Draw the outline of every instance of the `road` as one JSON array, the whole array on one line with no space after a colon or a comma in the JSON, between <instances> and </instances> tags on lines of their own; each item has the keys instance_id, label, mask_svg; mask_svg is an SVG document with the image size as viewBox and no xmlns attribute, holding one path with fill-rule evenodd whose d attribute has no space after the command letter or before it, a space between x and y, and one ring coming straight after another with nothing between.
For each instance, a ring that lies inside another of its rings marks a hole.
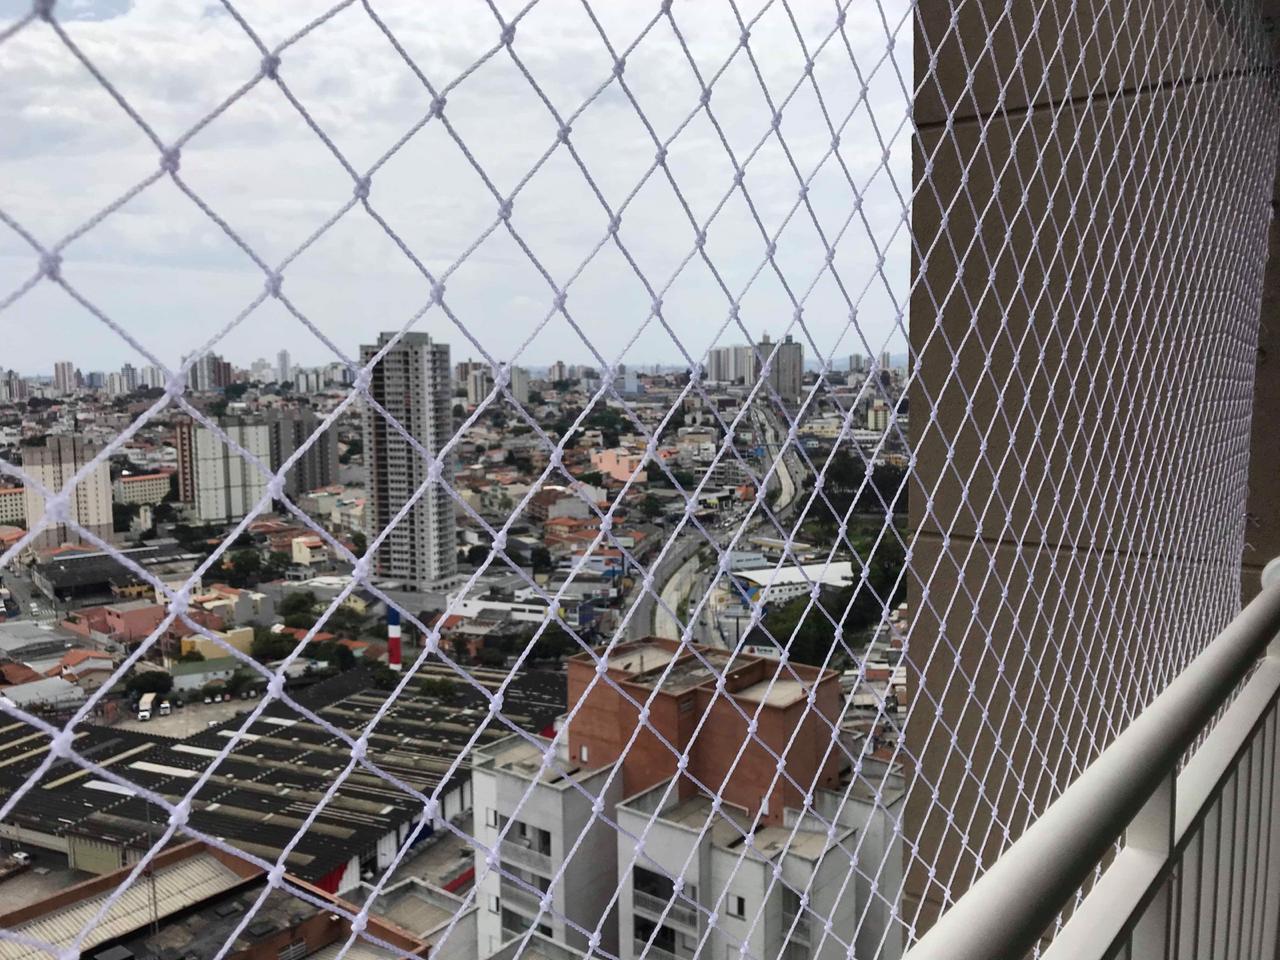
<instances>
[{"instance_id":1,"label":"road","mask_svg":"<svg viewBox=\"0 0 1280 960\"><path fill-rule=\"evenodd\" d=\"M54 605L35 588L29 577L19 570L9 568L0 573L3 577L3 586L9 589L17 606L17 617L28 617L41 622L47 622L59 619L59 615ZM37 609L34 615L31 608L31 602L36 603Z\"/></svg>"},{"instance_id":2,"label":"road","mask_svg":"<svg viewBox=\"0 0 1280 960\"><path fill-rule=\"evenodd\" d=\"M681 602L690 594L712 588L707 578L696 576L702 567L696 554L700 547L707 547L707 539L696 529L686 525L677 542L653 571L653 589L672 611L679 611ZM637 581L621 607L626 610L634 603L636 608L628 624L628 639L636 640L652 634L678 640L681 631L670 615L658 605L653 594L643 591L643 584ZM774 475L777 479L777 495L772 505L773 514L785 526L800 500L801 481L806 469L792 447L779 459ZM777 413L755 405L750 416L761 434L771 461L777 458L785 440L786 432ZM711 642L719 633L709 621L712 615L704 603L702 622L695 626L694 639L700 642ZM760 527L773 524L762 510L757 510L737 542L741 543ZM731 525L727 527L713 527L708 531L722 549L733 539L738 527Z\"/></svg>"}]
</instances>

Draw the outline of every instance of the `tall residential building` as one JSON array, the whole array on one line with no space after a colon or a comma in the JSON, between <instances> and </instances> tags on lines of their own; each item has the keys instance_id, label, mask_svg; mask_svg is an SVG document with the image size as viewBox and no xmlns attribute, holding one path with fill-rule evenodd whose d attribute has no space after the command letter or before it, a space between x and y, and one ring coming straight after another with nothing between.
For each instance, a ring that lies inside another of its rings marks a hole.
<instances>
[{"instance_id":1,"label":"tall residential building","mask_svg":"<svg viewBox=\"0 0 1280 960\"><path fill-rule=\"evenodd\" d=\"M0 371L0 400L13 402L27 399L28 393L27 384L16 370Z\"/></svg>"},{"instance_id":2,"label":"tall residential building","mask_svg":"<svg viewBox=\"0 0 1280 960\"><path fill-rule=\"evenodd\" d=\"M373 368L369 394L432 457L446 444L451 435L452 392L449 347L418 331L405 334ZM407 587L422 589L456 574L455 506L441 482L432 482L400 521L393 526L377 553L375 566L378 576L403 581ZM400 510L429 478L428 460L378 411L366 403L363 416L363 450L369 474L365 519L370 540L391 525ZM361 364L368 364L395 334L383 332L375 345L361 345ZM451 481L453 473L451 457L440 465L439 479Z\"/></svg>"},{"instance_id":3,"label":"tall residential building","mask_svg":"<svg viewBox=\"0 0 1280 960\"><path fill-rule=\"evenodd\" d=\"M473 406L477 405L487 397L493 386L493 380L491 372L487 366L475 365L467 377L466 384L467 402Z\"/></svg>"},{"instance_id":4,"label":"tall residential building","mask_svg":"<svg viewBox=\"0 0 1280 960\"><path fill-rule=\"evenodd\" d=\"M515 401L523 405L529 402L529 373L522 367L512 367L510 371L510 391Z\"/></svg>"},{"instance_id":5,"label":"tall residential building","mask_svg":"<svg viewBox=\"0 0 1280 960\"><path fill-rule=\"evenodd\" d=\"M336 483L338 471L337 429L326 429L321 432L285 475L284 493L292 499L303 493ZM269 432L271 470L277 471L319 428L322 421L311 408L292 408L269 411L265 417Z\"/></svg>"},{"instance_id":6,"label":"tall residential building","mask_svg":"<svg viewBox=\"0 0 1280 960\"><path fill-rule=\"evenodd\" d=\"M164 372L160 367L152 365L147 365L142 368L141 375L141 385L147 388L162 389L165 387L166 380Z\"/></svg>"},{"instance_id":7,"label":"tall residential building","mask_svg":"<svg viewBox=\"0 0 1280 960\"><path fill-rule=\"evenodd\" d=\"M57 393L64 396L74 393L77 385L75 367L74 363L67 361L59 361L54 364L54 388Z\"/></svg>"},{"instance_id":8,"label":"tall residential building","mask_svg":"<svg viewBox=\"0 0 1280 960\"><path fill-rule=\"evenodd\" d=\"M254 507L266 490L267 479L259 469L231 448L207 426L186 421L179 423L177 431L179 498L193 505L196 517L200 523L224 523L242 518ZM268 427L265 423L247 418L222 418L217 423L229 438L266 465L270 462L270 444Z\"/></svg>"},{"instance_id":9,"label":"tall residential building","mask_svg":"<svg viewBox=\"0 0 1280 960\"><path fill-rule=\"evenodd\" d=\"M122 379L125 392L132 392L138 388L139 382L138 371L131 363L125 363L122 367L120 373Z\"/></svg>"},{"instance_id":10,"label":"tall residential building","mask_svg":"<svg viewBox=\"0 0 1280 960\"><path fill-rule=\"evenodd\" d=\"M774 343L766 332L758 346L761 364L769 364L769 383L783 401L791 403L798 402L801 396L803 377L803 345L788 334L782 342Z\"/></svg>"},{"instance_id":11,"label":"tall residential building","mask_svg":"<svg viewBox=\"0 0 1280 960\"><path fill-rule=\"evenodd\" d=\"M746 941L750 955L814 960L847 956L844 947L820 935L828 919L844 943L858 942L860 955L895 957L889 901L849 874L849 851L855 841L868 863L887 864L880 882L896 882L901 853L892 825L902 788L901 772L864 757L863 775L886 783L879 800L851 782L852 743L833 748L832 735L840 723L842 698L837 672L794 663L781 673L778 661L652 638L616 647L608 655L607 683L600 683L594 658L582 654L567 661L570 710L577 709L553 767L542 770L542 753L551 743L512 736L477 750L472 777L477 840L478 934L482 954L533 925L542 892L551 891L552 911L538 918L539 931L580 950L587 940L580 930L602 930L601 948L622 958L638 956L650 942L649 955L691 960L704 937L702 957L733 957ZM488 870L482 849L499 849L500 871ZM637 735L639 705L647 705L647 719ZM677 894L670 878L681 877L683 889ZM720 916L716 927L708 930L712 910ZM756 732L748 737L747 718L754 718ZM778 775L778 756L786 759L784 775ZM645 837L639 858L634 837ZM598 797L602 816L591 815Z\"/></svg>"},{"instance_id":12,"label":"tall residential building","mask_svg":"<svg viewBox=\"0 0 1280 960\"><path fill-rule=\"evenodd\" d=\"M759 368L754 348L748 345L731 345L712 349L709 354L706 369L706 379L722 383L751 384L756 378Z\"/></svg>"},{"instance_id":13,"label":"tall residential building","mask_svg":"<svg viewBox=\"0 0 1280 960\"><path fill-rule=\"evenodd\" d=\"M284 383L290 379L291 370L290 355L288 351L282 349L277 353L276 374L276 379L277 383Z\"/></svg>"},{"instance_id":14,"label":"tall residential building","mask_svg":"<svg viewBox=\"0 0 1280 960\"><path fill-rule=\"evenodd\" d=\"M870 367L870 358L864 354L856 353L850 355L848 363L849 372L853 374L859 374L866 373Z\"/></svg>"},{"instance_id":15,"label":"tall residential building","mask_svg":"<svg viewBox=\"0 0 1280 960\"><path fill-rule=\"evenodd\" d=\"M101 449L98 444L78 436L51 435L44 438L40 445L22 446L23 468L34 479L53 492L61 490L81 468L90 462ZM108 463L104 460L76 485L69 497L67 517L103 540L111 541L113 528L111 479ZM82 537L76 530L60 524L43 531L34 541L36 547L48 547L70 542L80 542ZM38 489L28 486L24 492L24 512L29 528L33 528L45 514L45 499Z\"/></svg>"},{"instance_id":16,"label":"tall residential building","mask_svg":"<svg viewBox=\"0 0 1280 960\"><path fill-rule=\"evenodd\" d=\"M548 379L552 382L561 381L569 379L569 371L565 364L561 361L555 361L548 369Z\"/></svg>"},{"instance_id":17,"label":"tall residential building","mask_svg":"<svg viewBox=\"0 0 1280 960\"><path fill-rule=\"evenodd\" d=\"M224 388L232 382L232 371L231 364L215 353L207 352L199 357L188 372L188 388L194 392L210 392Z\"/></svg>"},{"instance_id":18,"label":"tall residential building","mask_svg":"<svg viewBox=\"0 0 1280 960\"><path fill-rule=\"evenodd\" d=\"M886 350L881 352L879 364L880 369L884 371L888 371L892 369L892 360L891 353Z\"/></svg>"},{"instance_id":19,"label":"tall residential building","mask_svg":"<svg viewBox=\"0 0 1280 960\"><path fill-rule=\"evenodd\" d=\"M195 501L195 461L194 444L195 422L184 417L175 422L174 445L177 454L178 502L193 505Z\"/></svg>"}]
</instances>

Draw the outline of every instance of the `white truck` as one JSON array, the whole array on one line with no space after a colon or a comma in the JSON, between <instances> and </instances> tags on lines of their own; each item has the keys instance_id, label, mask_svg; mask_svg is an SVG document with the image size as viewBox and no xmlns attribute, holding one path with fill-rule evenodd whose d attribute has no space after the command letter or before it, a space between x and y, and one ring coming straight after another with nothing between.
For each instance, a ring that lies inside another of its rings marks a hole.
<instances>
[{"instance_id":1,"label":"white truck","mask_svg":"<svg viewBox=\"0 0 1280 960\"><path fill-rule=\"evenodd\" d=\"M156 697L155 692L150 692L142 695L139 701L138 706L137 719L140 721L147 721L151 718Z\"/></svg>"}]
</instances>

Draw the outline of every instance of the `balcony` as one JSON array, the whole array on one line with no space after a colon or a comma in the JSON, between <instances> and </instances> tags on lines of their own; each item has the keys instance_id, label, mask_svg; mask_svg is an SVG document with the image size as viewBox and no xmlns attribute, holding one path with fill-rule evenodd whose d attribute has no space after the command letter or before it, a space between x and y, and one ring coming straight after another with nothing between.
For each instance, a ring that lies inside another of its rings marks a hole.
<instances>
[{"instance_id":1,"label":"balcony","mask_svg":"<svg viewBox=\"0 0 1280 960\"><path fill-rule=\"evenodd\" d=\"M499 896L503 905L515 911L532 918L538 916L541 911L541 896L536 894L508 881L504 878L501 883Z\"/></svg>"},{"instance_id":2,"label":"balcony","mask_svg":"<svg viewBox=\"0 0 1280 960\"><path fill-rule=\"evenodd\" d=\"M636 937L633 941L633 957L637 960L644 958L651 960L693 960L692 955L679 955L655 945L648 945L645 940Z\"/></svg>"},{"instance_id":3,"label":"balcony","mask_svg":"<svg viewBox=\"0 0 1280 960\"><path fill-rule=\"evenodd\" d=\"M907 954L907 960L981 960L994 956L1022 956L1051 935L1044 960L1112 960L1118 958L1274 957L1280 911L1280 860L1269 838L1280 798L1276 793L1280 687L1280 584L1265 590L1129 725ZM1096 872L1101 875L1071 911L1076 894ZM1070 913L1062 929L1054 929L1063 910Z\"/></svg>"},{"instance_id":4,"label":"balcony","mask_svg":"<svg viewBox=\"0 0 1280 960\"><path fill-rule=\"evenodd\" d=\"M784 935L787 939L810 944L810 921L808 911L798 914L794 911L783 908L783 927Z\"/></svg>"},{"instance_id":5,"label":"balcony","mask_svg":"<svg viewBox=\"0 0 1280 960\"><path fill-rule=\"evenodd\" d=\"M549 877L554 873L551 857L523 845L519 842L504 838L499 845L500 856L503 860L531 870L541 875Z\"/></svg>"},{"instance_id":6,"label":"balcony","mask_svg":"<svg viewBox=\"0 0 1280 960\"><path fill-rule=\"evenodd\" d=\"M682 927L686 931L694 934L698 933L698 918L696 909L637 889L634 893L633 908L654 920Z\"/></svg>"}]
</instances>

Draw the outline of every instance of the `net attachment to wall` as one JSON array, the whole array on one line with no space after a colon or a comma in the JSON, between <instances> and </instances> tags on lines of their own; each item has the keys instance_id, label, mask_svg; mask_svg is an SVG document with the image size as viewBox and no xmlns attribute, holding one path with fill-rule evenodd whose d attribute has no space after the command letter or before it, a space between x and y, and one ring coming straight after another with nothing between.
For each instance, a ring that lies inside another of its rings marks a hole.
<instances>
[{"instance_id":1,"label":"net attachment to wall","mask_svg":"<svg viewBox=\"0 0 1280 960\"><path fill-rule=\"evenodd\" d=\"M1196 2L745 4L481 4L448 11L370 2L265 12L223 2L171 31L162 4L40 3L0 26L8 129L56 115L65 137L108 116L138 142L81 156L78 177L93 185L100 162L137 173L81 217L74 192L44 190L31 163L0 179L7 287L0 295L6 343L34 336L89 370L42 301L122 339L162 382L61 488L10 456L0 472L43 497L43 515L0 553L6 583L39 585L49 533L108 553L133 597L158 597L163 609L71 707L0 696L0 836L51 866L111 876L109 884L0 915L0 957L76 957L116 941L224 958L262 943L287 956L898 957L1237 610L1261 275L1276 148L1276 81L1265 18L1244 1L1211 13ZM203 547L195 571L169 577L116 537L85 525L78 494L105 462L188 419L221 457L243 462L252 500ZM277 462L228 423L228 392L190 382L205 356L236 347L334 360L348 386L324 393L311 437ZM242 575L271 515L332 559L332 588L308 611L288 584L252 581L279 609L234 616L258 631L252 646L206 616L209 586ZM152 231L184 259L191 229L255 290L227 312L182 326L181 363L151 343L173 332L113 286L180 275ZM228 669L197 687L182 735L113 717L126 684L193 646ZM328 431L364 430L348 466L365 468L367 525L320 509L288 480ZM475 364L439 398L397 396L387 372L421 331ZM408 652L398 675L364 662L333 674L335 636L376 661L384 619L401 622ZM416 599L394 572L413 564L391 532L407 527L444 577ZM239 714L200 714L202 693L255 689ZM186 84L148 86L137 75L182 61ZM54 422L53 433L84 430L85 397ZM391 412L434 404L415 426ZM0 903L34 878L0 880ZM539 373L556 356L580 367Z\"/></svg>"}]
</instances>

